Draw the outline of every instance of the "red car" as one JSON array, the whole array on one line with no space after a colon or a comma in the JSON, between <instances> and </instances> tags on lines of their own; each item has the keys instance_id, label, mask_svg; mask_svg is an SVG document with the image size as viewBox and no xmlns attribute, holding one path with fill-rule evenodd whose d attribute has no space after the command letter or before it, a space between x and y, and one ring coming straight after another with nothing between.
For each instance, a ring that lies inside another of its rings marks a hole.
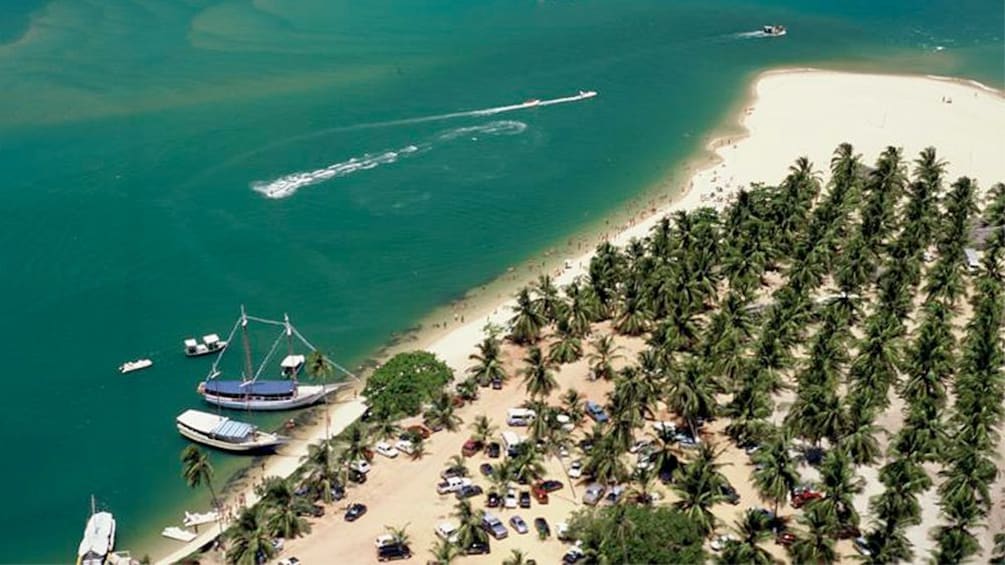
<instances>
[{"instance_id":1,"label":"red car","mask_svg":"<svg viewBox=\"0 0 1005 565\"><path fill-rule=\"evenodd\" d=\"M776 543L783 546L788 546L796 541L796 536L791 532L787 531L783 531L778 533L776 537Z\"/></svg>"},{"instance_id":2,"label":"red car","mask_svg":"<svg viewBox=\"0 0 1005 565\"><path fill-rule=\"evenodd\" d=\"M473 439L469 439L463 444L461 452L464 457L470 457L481 451L483 447L483 443L479 441Z\"/></svg>"},{"instance_id":3,"label":"red car","mask_svg":"<svg viewBox=\"0 0 1005 565\"><path fill-rule=\"evenodd\" d=\"M790 503L793 508L798 509L800 508L809 502L815 500L824 498L824 494L810 489L805 489L793 494Z\"/></svg>"}]
</instances>

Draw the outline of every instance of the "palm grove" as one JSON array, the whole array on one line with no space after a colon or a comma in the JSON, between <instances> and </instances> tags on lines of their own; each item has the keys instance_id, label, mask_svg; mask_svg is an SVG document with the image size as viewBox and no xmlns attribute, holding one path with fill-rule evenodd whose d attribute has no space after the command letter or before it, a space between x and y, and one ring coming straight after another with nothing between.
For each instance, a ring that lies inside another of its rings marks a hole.
<instances>
[{"instance_id":1,"label":"palm grove","mask_svg":"<svg viewBox=\"0 0 1005 565\"><path fill-rule=\"evenodd\" d=\"M799 452L815 466L823 496L795 512L795 539L786 548L794 562L832 562L838 559L835 540L862 535L866 562L883 563L929 558L938 563L958 563L980 551L977 536L994 498L991 488L998 475L994 457L1003 410L1002 345L1002 257L1005 245L1005 211L1005 184L996 184L982 200L975 182L965 176L950 182L934 149L923 150L911 164L896 147L886 148L870 168L848 143L833 152L827 184L806 158L797 159L780 186L741 190L723 211L703 208L662 219L644 240L633 240L623 249L601 243L590 263L588 275L559 290L547 275L519 292L507 339L523 350L523 366L513 376L502 361L500 336L490 331L473 356L474 366L458 388L462 393L493 380L521 377L538 418L529 431L538 446L498 463L492 477L498 489L521 476L540 477L544 460L575 444L571 434L553 423L560 411L579 424L583 419L583 398L573 389L560 392L560 405L550 405L557 367L588 356L591 376L612 382L605 409L611 421L580 432L592 448L583 455L585 476L599 483L631 483L619 506L579 512L571 525L590 559L614 562L700 561L702 540L727 531L734 535L718 555L721 562L772 562L766 546L800 477ZM691 437L710 439L704 423L725 417L725 434L739 446L755 446L751 481L771 512L749 510L734 524L721 524L712 509L728 498L715 441L699 441L699 449L682 450L674 433L651 431L653 466L631 472L626 455L650 418L667 409ZM373 424L313 449L303 476L339 482L338 473L371 438L395 434L388 414ZM940 507L939 522L929 530L934 549L930 556L917 555L906 531L921 522L921 495L934 487ZM457 506L462 548L485 538L477 514L465 500ZM862 466L877 467L881 490L869 499L867 524L853 500L863 489ZM425 404L431 415L450 429L459 425L448 398L430 395ZM644 339L645 345L635 359L625 359L610 333ZM963 250L983 227L981 265L972 269ZM264 520L296 535L289 513L275 510ZM674 495L671 505L654 504L654 483L667 483ZM458 549L442 542L432 549L439 562L451 562ZM475 434L487 438L495 429L486 419L470 423ZM887 438L876 421L892 414L897 424ZM284 494L272 507L288 505Z\"/></svg>"}]
</instances>

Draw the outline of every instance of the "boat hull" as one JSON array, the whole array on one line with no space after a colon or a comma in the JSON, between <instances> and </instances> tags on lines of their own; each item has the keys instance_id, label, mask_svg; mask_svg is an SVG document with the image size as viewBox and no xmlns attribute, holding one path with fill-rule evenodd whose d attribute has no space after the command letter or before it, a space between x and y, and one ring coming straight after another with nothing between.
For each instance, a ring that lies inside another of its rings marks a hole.
<instances>
[{"instance_id":1,"label":"boat hull","mask_svg":"<svg viewBox=\"0 0 1005 565\"><path fill-rule=\"evenodd\" d=\"M271 411L281 411L302 408L322 402L325 397L340 387L333 385L323 385L321 386L298 386L295 395L289 398L275 399L258 399L252 398L246 399L220 396L205 392L201 393L206 403L213 405L236 410Z\"/></svg>"},{"instance_id":2,"label":"boat hull","mask_svg":"<svg viewBox=\"0 0 1005 565\"><path fill-rule=\"evenodd\" d=\"M268 437L260 441L243 443L236 443L219 440L186 427L180 424L176 426L181 435L195 442L200 443L218 449L230 452L241 453L249 453L268 452L273 451L284 443L282 439L271 434L261 434Z\"/></svg>"}]
</instances>

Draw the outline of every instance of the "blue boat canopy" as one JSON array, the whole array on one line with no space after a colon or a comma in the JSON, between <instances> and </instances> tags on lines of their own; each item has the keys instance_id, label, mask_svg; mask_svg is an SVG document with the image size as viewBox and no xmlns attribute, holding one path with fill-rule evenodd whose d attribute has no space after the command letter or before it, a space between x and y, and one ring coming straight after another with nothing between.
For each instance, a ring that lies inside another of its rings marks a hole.
<instances>
[{"instance_id":1,"label":"blue boat canopy","mask_svg":"<svg viewBox=\"0 0 1005 565\"><path fill-rule=\"evenodd\" d=\"M233 441L242 441L254 432L254 426L247 423L224 419L213 430L210 434L222 439Z\"/></svg>"},{"instance_id":2,"label":"blue boat canopy","mask_svg":"<svg viewBox=\"0 0 1005 565\"><path fill-rule=\"evenodd\" d=\"M295 393L295 382L291 380L266 380L247 383L235 380L213 380L205 382L205 393L227 396L289 396Z\"/></svg>"}]
</instances>

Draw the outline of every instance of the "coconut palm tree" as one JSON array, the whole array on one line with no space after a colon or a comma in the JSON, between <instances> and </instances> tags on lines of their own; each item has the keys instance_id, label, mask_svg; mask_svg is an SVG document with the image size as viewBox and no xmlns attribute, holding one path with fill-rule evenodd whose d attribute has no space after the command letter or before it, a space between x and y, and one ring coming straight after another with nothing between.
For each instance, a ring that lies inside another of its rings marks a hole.
<instances>
[{"instance_id":1,"label":"coconut palm tree","mask_svg":"<svg viewBox=\"0 0 1005 565\"><path fill-rule=\"evenodd\" d=\"M561 396L562 405L562 409L574 425L579 426L585 416L585 398L576 389L570 388Z\"/></svg>"},{"instance_id":2,"label":"coconut palm tree","mask_svg":"<svg viewBox=\"0 0 1005 565\"><path fill-rule=\"evenodd\" d=\"M583 350L581 340L572 330L566 317L558 321L557 326L558 340L551 345L548 357L551 364L558 365L571 363L580 359L583 354Z\"/></svg>"},{"instance_id":3,"label":"coconut palm tree","mask_svg":"<svg viewBox=\"0 0 1005 565\"><path fill-rule=\"evenodd\" d=\"M560 296L557 288L549 275L545 274L539 276L533 287L533 291L536 296L533 301L534 305L548 323L554 323L564 317L567 310L567 306Z\"/></svg>"},{"instance_id":4,"label":"coconut palm tree","mask_svg":"<svg viewBox=\"0 0 1005 565\"><path fill-rule=\"evenodd\" d=\"M442 392L434 398L430 406L423 414L424 421L432 428L441 428L450 431L456 431L463 422L461 418L456 415L456 409L453 400L447 392Z\"/></svg>"},{"instance_id":5,"label":"coconut palm tree","mask_svg":"<svg viewBox=\"0 0 1005 565\"><path fill-rule=\"evenodd\" d=\"M510 556L503 560L503 565L526 565L532 561L527 556L526 552L519 549L512 549Z\"/></svg>"},{"instance_id":6,"label":"coconut palm tree","mask_svg":"<svg viewBox=\"0 0 1005 565\"><path fill-rule=\"evenodd\" d=\"M755 452L752 458L756 468L752 475L753 483L763 501L773 503L774 512L777 516L779 505L787 501L792 491L800 483L800 478L794 462L789 454L787 438L780 432L775 432L772 437Z\"/></svg>"},{"instance_id":7,"label":"coconut palm tree","mask_svg":"<svg viewBox=\"0 0 1005 565\"><path fill-rule=\"evenodd\" d=\"M332 490L338 483L338 477L340 465L330 442L323 440L317 443L308 445L308 453L300 459L303 463L301 472L305 478L305 484L308 490L319 494L322 501L327 504L333 501Z\"/></svg>"},{"instance_id":8,"label":"coconut palm tree","mask_svg":"<svg viewBox=\"0 0 1005 565\"><path fill-rule=\"evenodd\" d=\"M551 365L542 353L541 349L536 346L531 346L524 360L526 367L521 370L527 391L531 396L541 399L547 398L558 385L552 372Z\"/></svg>"},{"instance_id":9,"label":"coconut palm tree","mask_svg":"<svg viewBox=\"0 0 1005 565\"><path fill-rule=\"evenodd\" d=\"M711 510L712 506L724 501L723 487L729 483L717 468L721 466L714 461L718 455L709 444L703 444L697 456L678 470L678 474L672 488L680 499L674 503L696 526L706 536L715 529L717 519Z\"/></svg>"},{"instance_id":10,"label":"coconut palm tree","mask_svg":"<svg viewBox=\"0 0 1005 565\"><path fill-rule=\"evenodd\" d=\"M441 539L434 542L430 549L432 559L431 561L437 565L451 565L455 560L463 555L463 551L458 546Z\"/></svg>"},{"instance_id":11,"label":"coconut palm tree","mask_svg":"<svg viewBox=\"0 0 1005 565\"><path fill-rule=\"evenodd\" d=\"M613 378L615 371L613 367L613 362L624 357L619 352L623 349L615 343L613 337L609 335L602 335L590 343L595 351L587 356L589 361L593 378L609 380Z\"/></svg>"},{"instance_id":12,"label":"coconut palm tree","mask_svg":"<svg viewBox=\"0 0 1005 565\"><path fill-rule=\"evenodd\" d=\"M476 543L488 543L488 535L486 531L481 528L481 518L480 513L476 513L473 509L469 501L466 499L457 503L454 507L454 516L458 523L458 545L462 550L470 547Z\"/></svg>"},{"instance_id":13,"label":"coconut palm tree","mask_svg":"<svg viewBox=\"0 0 1005 565\"><path fill-rule=\"evenodd\" d=\"M688 430L692 437L698 438L698 422L715 417L718 411L718 406L716 401L714 384L700 363L693 359L689 359L680 371L675 371L671 376L666 398L666 403L669 409L678 414L684 421Z\"/></svg>"},{"instance_id":14,"label":"coconut palm tree","mask_svg":"<svg viewBox=\"0 0 1005 565\"><path fill-rule=\"evenodd\" d=\"M838 561L839 557L834 547L834 541L832 536L835 526L821 506L813 501L797 520L806 530L805 534L799 535L788 549L794 563L805 563L828 564Z\"/></svg>"},{"instance_id":15,"label":"coconut palm tree","mask_svg":"<svg viewBox=\"0 0 1005 565\"><path fill-rule=\"evenodd\" d=\"M230 544L226 554L227 562L236 565L257 565L263 560L271 559L275 555L276 550L272 542L273 538L267 528L265 507L261 505L253 505L242 510L229 535Z\"/></svg>"},{"instance_id":16,"label":"coconut palm tree","mask_svg":"<svg viewBox=\"0 0 1005 565\"><path fill-rule=\"evenodd\" d=\"M350 426L341 434L332 440L339 444L341 448L338 457L346 473L354 462L366 459L369 452L371 440L368 426L361 422L357 421Z\"/></svg>"},{"instance_id":17,"label":"coconut palm tree","mask_svg":"<svg viewBox=\"0 0 1005 565\"><path fill-rule=\"evenodd\" d=\"M469 375L476 379L481 386L487 386L494 380L505 381L507 376L500 358L500 343L493 335L487 335L478 346L479 352L468 357L476 362L468 370Z\"/></svg>"},{"instance_id":18,"label":"coconut palm tree","mask_svg":"<svg viewBox=\"0 0 1005 565\"><path fill-rule=\"evenodd\" d=\"M596 301L592 293L580 285L577 279L564 288L565 297L568 305L566 318L569 331L572 335L581 338L589 334L591 330L591 325L598 317Z\"/></svg>"},{"instance_id":19,"label":"coconut palm tree","mask_svg":"<svg viewBox=\"0 0 1005 565\"><path fill-rule=\"evenodd\" d=\"M470 472L467 466L467 459L461 455L456 454L451 456L447 462L446 469L458 475L465 477L469 476Z\"/></svg>"},{"instance_id":20,"label":"coconut palm tree","mask_svg":"<svg viewBox=\"0 0 1005 565\"><path fill-rule=\"evenodd\" d=\"M396 527L385 525L385 533L392 537L392 543L404 546L408 546L411 540L407 530L409 524L405 524L404 526Z\"/></svg>"},{"instance_id":21,"label":"coconut palm tree","mask_svg":"<svg viewBox=\"0 0 1005 565\"><path fill-rule=\"evenodd\" d=\"M310 509L310 502L294 494L294 487L289 479L280 477L267 477L261 486L256 488L256 492L261 498L260 504L264 505L267 510L266 517L266 526L269 533L273 536L288 539L292 539L310 532L310 526L301 515Z\"/></svg>"},{"instance_id":22,"label":"coconut palm tree","mask_svg":"<svg viewBox=\"0 0 1005 565\"><path fill-rule=\"evenodd\" d=\"M516 305L513 309L515 314L510 320L510 338L514 343L525 345L537 342L540 338L541 331L548 322L547 317L540 310L539 305L532 300L529 289L525 287L518 292Z\"/></svg>"},{"instance_id":23,"label":"coconut palm tree","mask_svg":"<svg viewBox=\"0 0 1005 565\"><path fill-rule=\"evenodd\" d=\"M472 439L482 443L486 442L495 434L498 429L485 414L477 416L469 426L472 432Z\"/></svg>"},{"instance_id":24,"label":"coconut palm tree","mask_svg":"<svg viewBox=\"0 0 1005 565\"><path fill-rule=\"evenodd\" d=\"M762 544L772 538L770 519L763 513L754 509L747 509L741 517L732 528L739 541L727 543L715 562L722 564L731 564L740 563L764 565L773 564L775 560Z\"/></svg>"},{"instance_id":25,"label":"coconut palm tree","mask_svg":"<svg viewBox=\"0 0 1005 565\"><path fill-rule=\"evenodd\" d=\"M212 483L214 471L213 467L207 455L195 445L189 445L181 451L182 475L189 487L193 489L204 484L210 492L212 504L214 508L219 508L218 501ZM220 532L223 533L223 525L220 521Z\"/></svg>"},{"instance_id":26,"label":"coconut palm tree","mask_svg":"<svg viewBox=\"0 0 1005 565\"><path fill-rule=\"evenodd\" d=\"M825 517L841 529L858 526L859 516L854 506L854 496L863 490L865 482L862 478L856 475L849 456L843 449L833 449L826 454L820 467L821 483L825 497L812 503L819 506Z\"/></svg>"},{"instance_id":27,"label":"coconut palm tree","mask_svg":"<svg viewBox=\"0 0 1005 565\"><path fill-rule=\"evenodd\" d=\"M380 417L371 422L370 431L374 439L385 441L394 439L400 436L402 432L402 428L398 422L386 417Z\"/></svg>"}]
</instances>

